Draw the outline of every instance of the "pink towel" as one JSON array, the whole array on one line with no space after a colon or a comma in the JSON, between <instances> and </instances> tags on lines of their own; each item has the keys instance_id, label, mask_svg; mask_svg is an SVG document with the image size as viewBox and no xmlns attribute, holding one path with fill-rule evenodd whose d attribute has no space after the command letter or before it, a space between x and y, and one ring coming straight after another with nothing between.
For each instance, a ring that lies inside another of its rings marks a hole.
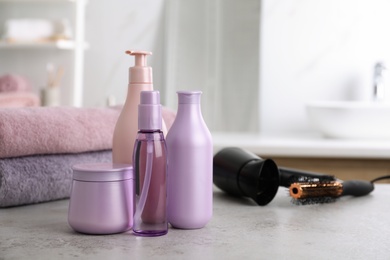
<instances>
[{"instance_id":1,"label":"pink towel","mask_svg":"<svg viewBox=\"0 0 390 260\"><path fill-rule=\"evenodd\" d=\"M30 108L0 108L0 158L4 158L43 154L77 153L112 149L112 137L116 122L122 107L104 108L87 108L65 107L32 107ZM166 122L168 130L173 122L174 112L163 108L163 114L168 114L170 119Z\"/></svg>"},{"instance_id":2,"label":"pink towel","mask_svg":"<svg viewBox=\"0 0 390 260\"><path fill-rule=\"evenodd\" d=\"M12 74L7 74L0 77L0 92L4 92L23 91L30 91L32 88L29 82L23 77L18 75Z\"/></svg>"},{"instance_id":3,"label":"pink towel","mask_svg":"<svg viewBox=\"0 0 390 260\"><path fill-rule=\"evenodd\" d=\"M30 92L25 92L20 91L16 92L0 92L0 107L5 107L9 108L14 107L30 107L39 106L40 104L40 99L38 95L34 93Z\"/></svg>"}]
</instances>

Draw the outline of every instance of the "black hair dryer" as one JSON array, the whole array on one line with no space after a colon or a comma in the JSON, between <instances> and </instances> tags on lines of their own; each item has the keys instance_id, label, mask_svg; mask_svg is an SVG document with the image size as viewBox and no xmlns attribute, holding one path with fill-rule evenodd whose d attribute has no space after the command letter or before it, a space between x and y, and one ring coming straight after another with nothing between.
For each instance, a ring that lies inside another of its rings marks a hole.
<instances>
[{"instance_id":1,"label":"black hair dryer","mask_svg":"<svg viewBox=\"0 0 390 260\"><path fill-rule=\"evenodd\" d=\"M263 159L252 153L236 147L229 147L221 150L214 156L213 165L213 170L214 184L227 193L236 196L243 196L252 198L257 204L262 206L266 205L272 201L276 194L279 186L288 188L292 183L301 182L330 182L338 180L334 176L315 173L282 167L278 167L274 161L270 159ZM369 194L374 188L372 182L355 180L343 182L343 195L363 196Z\"/></svg>"},{"instance_id":2,"label":"black hair dryer","mask_svg":"<svg viewBox=\"0 0 390 260\"><path fill-rule=\"evenodd\" d=\"M264 206L271 202L277 193L279 185L279 169L273 160L269 159L263 159L254 154L239 148L233 147L227 147L215 154L213 161L213 180L215 185L227 193L232 195L250 197L259 205Z\"/></svg>"}]
</instances>

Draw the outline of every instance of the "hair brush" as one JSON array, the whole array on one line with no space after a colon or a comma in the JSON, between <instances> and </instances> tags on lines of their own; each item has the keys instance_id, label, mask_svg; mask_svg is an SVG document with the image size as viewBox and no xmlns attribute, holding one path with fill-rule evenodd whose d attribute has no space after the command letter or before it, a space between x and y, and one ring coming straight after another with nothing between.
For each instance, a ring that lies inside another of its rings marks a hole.
<instances>
[{"instance_id":1,"label":"hair brush","mask_svg":"<svg viewBox=\"0 0 390 260\"><path fill-rule=\"evenodd\" d=\"M291 197L294 204L303 205L311 204L326 203L335 201L339 197L348 195L357 197L360 196L364 196L368 194L374 190L373 182L360 180L356 180L344 181L344 182L338 180L334 181L325 181L303 182L296 182L291 184L289 188L289 192Z\"/></svg>"}]
</instances>

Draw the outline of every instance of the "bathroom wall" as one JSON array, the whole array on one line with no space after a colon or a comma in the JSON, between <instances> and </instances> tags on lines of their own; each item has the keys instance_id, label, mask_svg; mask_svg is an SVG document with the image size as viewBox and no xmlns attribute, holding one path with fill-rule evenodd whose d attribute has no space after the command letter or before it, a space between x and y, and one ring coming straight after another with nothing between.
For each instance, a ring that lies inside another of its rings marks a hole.
<instances>
[{"instance_id":1,"label":"bathroom wall","mask_svg":"<svg viewBox=\"0 0 390 260\"><path fill-rule=\"evenodd\" d=\"M178 87L200 87L211 99L204 105L206 121L214 131L258 131L265 135L305 134L313 131L306 117L306 102L318 100L370 100L373 90L372 81L374 64L379 61L390 62L390 35L387 28L390 23L390 2L385 0L322 0L312 1L308 0L292 1L287 0L205 1L180 1L170 0L172 12L168 13L172 24L167 23L166 58L165 87L171 91ZM227 102L220 102L216 98L221 95ZM168 95L167 103L172 105Z\"/></svg>"},{"instance_id":2,"label":"bathroom wall","mask_svg":"<svg viewBox=\"0 0 390 260\"><path fill-rule=\"evenodd\" d=\"M134 58L125 54L125 50L131 49L144 50L149 50L154 53L149 59L148 63L153 67L154 85L155 89L162 91L163 73L163 68L162 64L164 54L163 50L164 34L164 0L145 0L141 1L133 0L94 0L88 2L86 10L86 40L90 43L90 47L85 54L85 71L84 106L101 106L105 105L108 97L111 96L115 97L116 103L121 105L125 100L127 91L128 77L128 68L134 64Z\"/></svg>"},{"instance_id":3,"label":"bathroom wall","mask_svg":"<svg viewBox=\"0 0 390 260\"><path fill-rule=\"evenodd\" d=\"M390 1L382 0L318 0L314 1L306 0L295 1L285 0L262 0L261 35L260 96L260 132L269 135L274 135L311 132L311 128L306 117L305 104L310 101L321 100L370 100L373 90L372 81L374 64L378 61L384 61L390 64L390 34L388 28L390 24Z\"/></svg>"},{"instance_id":4,"label":"bathroom wall","mask_svg":"<svg viewBox=\"0 0 390 260\"><path fill-rule=\"evenodd\" d=\"M133 0L94 0L87 1L85 17L85 38L90 47L85 51L84 72L84 83L83 106L104 106L109 96L114 96L118 104L123 103L127 92L128 68L134 62L133 58L125 54L125 49L140 49L151 50L154 54L149 61L154 69L155 89L162 89L163 76L162 65L164 52L163 45L164 27L164 0L145 0L141 1ZM67 105L72 104L72 94L71 87L73 83L73 52L69 50L60 50L53 48L34 48L6 49L0 48L0 75L7 73L15 73L25 76L34 87L34 91L38 93L41 88L45 87L47 80L46 65L50 62L56 65L62 65L65 69L64 77L61 83L61 103ZM67 1L0 1L0 38L4 33L3 26L6 20L13 18L41 18L55 20L65 18L73 25L74 21L75 5Z\"/></svg>"},{"instance_id":5,"label":"bathroom wall","mask_svg":"<svg viewBox=\"0 0 390 260\"><path fill-rule=\"evenodd\" d=\"M223 0L162 0L132 1L116 0L111 1L93 0L87 5L86 38L92 47L86 52L84 106L104 105L106 99L111 95L115 96L117 103L123 103L127 91L128 67L133 65L133 58L124 54L124 50L131 48L150 50L154 53L150 58L150 64L153 68L155 89L160 90L163 104L176 110L177 104L176 90L203 90L202 105L203 115L210 129L220 131L258 131L259 121L258 96L259 88L259 54L260 2L256 0Z\"/></svg>"},{"instance_id":6,"label":"bathroom wall","mask_svg":"<svg viewBox=\"0 0 390 260\"><path fill-rule=\"evenodd\" d=\"M390 35L388 28L390 24L390 0L301 0L297 1L283 0L214 0L210 1L148 0L94 0L88 2L86 10L86 39L91 45L85 53L84 106L104 106L109 96L114 96L118 104L123 103L127 92L128 70L134 60L123 52L129 48L150 50L154 53L149 63L153 67L155 88L162 92L163 104L174 107L176 102L175 90L179 88L202 88L206 94L204 98L207 103L203 105L206 120L215 130L244 131L257 131L269 135L310 132L311 128L306 118L305 109L306 102L316 100L369 100L372 90L372 78L374 62L384 61L390 64ZM0 68L9 68L8 60L13 60L16 67L10 68L22 74L24 69L43 72L48 58L56 56L71 64L63 51L17 51L7 52L2 49ZM221 102L213 102L216 96L224 93L226 89L229 97ZM34 17L43 11L31 8L29 17ZM45 83L41 78L32 79L37 86ZM171 70L176 66L177 72ZM50 16L50 7L47 11Z\"/></svg>"},{"instance_id":7,"label":"bathroom wall","mask_svg":"<svg viewBox=\"0 0 390 260\"><path fill-rule=\"evenodd\" d=\"M166 101L168 106L177 107L177 98L175 94L177 90L199 90L203 91L202 100L202 114L209 128L213 131L249 131L254 132L258 131L259 113L258 105L259 81L259 57L260 47L259 43L260 23L260 2L256 0L221 0L168 0L165 48L165 79Z\"/></svg>"}]
</instances>

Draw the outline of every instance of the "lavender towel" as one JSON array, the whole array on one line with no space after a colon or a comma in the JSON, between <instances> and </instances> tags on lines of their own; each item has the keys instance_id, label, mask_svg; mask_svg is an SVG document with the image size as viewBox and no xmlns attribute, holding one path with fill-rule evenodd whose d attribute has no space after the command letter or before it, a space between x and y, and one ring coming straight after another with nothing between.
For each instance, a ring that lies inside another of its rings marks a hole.
<instances>
[{"instance_id":1,"label":"lavender towel","mask_svg":"<svg viewBox=\"0 0 390 260\"><path fill-rule=\"evenodd\" d=\"M80 153L73 154L41 155L1 159L0 160L0 207L6 207L43 202L67 198L70 196L72 180L72 166L81 163L110 162L112 157L111 149L103 151Z\"/></svg>"},{"instance_id":2,"label":"lavender towel","mask_svg":"<svg viewBox=\"0 0 390 260\"><path fill-rule=\"evenodd\" d=\"M122 107L119 106L107 108L87 108L65 107L41 107L19 108L0 108L0 158L5 158L25 156L41 154L53 154L76 153L112 149L112 141L114 129ZM168 129L169 129L175 118L175 112L167 108L163 107L162 114Z\"/></svg>"}]
</instances>

